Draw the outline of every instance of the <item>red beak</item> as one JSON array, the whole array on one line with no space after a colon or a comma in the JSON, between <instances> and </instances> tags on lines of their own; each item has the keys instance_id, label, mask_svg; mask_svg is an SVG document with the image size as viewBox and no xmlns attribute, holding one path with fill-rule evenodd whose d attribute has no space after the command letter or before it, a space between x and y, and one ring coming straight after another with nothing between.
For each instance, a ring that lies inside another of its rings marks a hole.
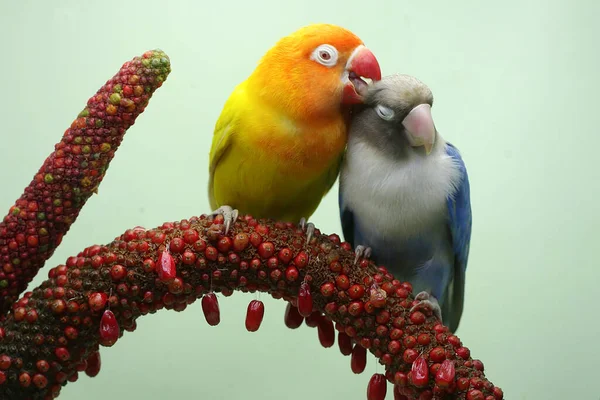
<instances>
[{"instance_id":1,"label":"red beak","mask_svg":"<svg viewBox=\"0 0 600 400\"><path fill-rule=\"evenodd\" d=\"M368 88L368 83L361 78L366 78L375 81L381 80L381 72L379 64L373 53L367 48L362 45L356 48L350 57L347 63L343 80L344 82L342 101L343 104L359 104L363 102L364 96Z\"/></svg>"}]
</instances>

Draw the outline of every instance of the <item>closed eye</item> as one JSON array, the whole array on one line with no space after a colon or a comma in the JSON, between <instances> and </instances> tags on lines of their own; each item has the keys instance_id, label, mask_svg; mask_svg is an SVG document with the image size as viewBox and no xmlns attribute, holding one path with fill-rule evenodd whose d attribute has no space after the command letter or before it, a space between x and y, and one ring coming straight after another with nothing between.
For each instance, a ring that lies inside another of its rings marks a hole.
<instances>
[{"instance_id":1,"label":"closed eye","mask_svg":"<svg viewBox=\"0 0 600 400\"><path fill-rule=\"evenodd\" d=\"M392 120L394 117L394 111L391 109L385 106L381 105L376 105L375 110L378 116L382 119L388 121Z\"/></svg>"}]
</instances>

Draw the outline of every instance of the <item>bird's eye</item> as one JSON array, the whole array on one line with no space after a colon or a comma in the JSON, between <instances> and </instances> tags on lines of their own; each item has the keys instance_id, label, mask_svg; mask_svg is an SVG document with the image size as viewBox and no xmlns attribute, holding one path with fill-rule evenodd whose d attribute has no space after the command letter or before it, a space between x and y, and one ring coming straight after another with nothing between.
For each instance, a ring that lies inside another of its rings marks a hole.
<instances>
[{"instance_id":1,"label":"bird's eye","mask_svg":"<svg viewBox=\"0 0 600 400\"><path fill-rule=\"evenodd\" d=\"M328 44L322 44L316 48L310 58L321 64L328 67L334 67L337 63L338 57L338 53L335 47Z\"/></svg>"},{"instance_id":2,"label":"bird's eye","mask_svg":"<svg viewBox=\"0 0 600 400\"><path fill-rule=\"evenodd\" d=\"M375 108L377 115L381 118L387 121L393 119L394 115L394 111L391 109L382 105L377 105Z\"/></svg>"}]
</instances>

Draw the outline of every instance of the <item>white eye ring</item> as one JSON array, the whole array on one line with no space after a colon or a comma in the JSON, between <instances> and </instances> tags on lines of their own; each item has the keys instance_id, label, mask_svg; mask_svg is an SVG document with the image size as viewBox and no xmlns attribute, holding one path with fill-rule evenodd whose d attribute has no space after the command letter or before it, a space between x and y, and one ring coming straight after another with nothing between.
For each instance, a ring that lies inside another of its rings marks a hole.
<instances>
[{"instance_id":1,"label":"white eye ring","mask_svg":"<svg viewBox=\"0 0 600 400\"><path fill-rule=\"evenodd\" d=\"M387 121L391 120L394 116L394 111L391 109L382 105L377 105L375 108L376 112L380 118L381 118Z\"/></svg>"},{"instance_id":2,"label":"white eye ring","mask_svg":"<svg viewBox=\"0 0 600 400\"><path fill-rule=\"evenodd\" d=\"M322 44L315 49L312 54L311 59L327 67L332 67L336 65L338 60L338 52L334 46L327 44Z\"/></svg>"}]
</instances>

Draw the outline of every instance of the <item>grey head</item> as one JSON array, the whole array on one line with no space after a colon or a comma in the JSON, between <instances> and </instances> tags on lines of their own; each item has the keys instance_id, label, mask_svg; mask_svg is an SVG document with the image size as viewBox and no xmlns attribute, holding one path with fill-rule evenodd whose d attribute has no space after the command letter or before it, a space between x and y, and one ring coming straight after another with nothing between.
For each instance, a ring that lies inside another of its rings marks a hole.
<instances>
[{"instance_id":1,"label":"grey head","mask_svg":"<svg viewBox=\"0 0 600 400\"><path fill-rule=\"evenodd\" d=\"M433 95L429 87L412 75L396 74L384 77L371 85L365 97L364 105L354 116L352 120L349 134L350 138L356 137L372 144L377 148L394 157L400 157L410 152L427 155L431 153L437 135L431 114L431 108L433 104Z\"/></svg>"}]
</instances>

